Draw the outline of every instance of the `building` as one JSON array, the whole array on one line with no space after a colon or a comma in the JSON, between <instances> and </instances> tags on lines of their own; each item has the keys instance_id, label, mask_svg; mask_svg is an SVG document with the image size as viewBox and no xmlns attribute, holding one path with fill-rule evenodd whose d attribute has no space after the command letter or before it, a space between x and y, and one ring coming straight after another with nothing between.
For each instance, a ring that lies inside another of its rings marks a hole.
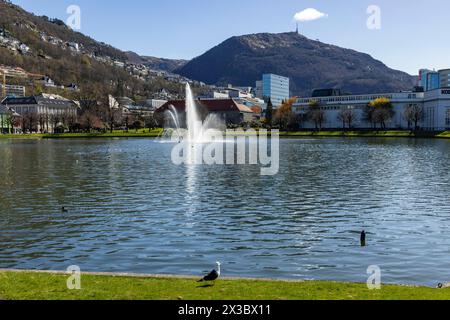
<instances>
[{"instance_id":1,"label":"building","mask_svg":"<svg viewBox=\"0 0 450 320\"><path fill-rule=\"evenodd\" d=\"M299 117L299 119L304 119L300 125L305 129L314 129L316 124L307 117L311 102L317 102L324 115L324 121L321 128L328 129L333 129L342 128L343 124L340 115L345 110L352 110L354 115L352 123L352 128L361 129L369 129L373 128L373 124L366 120L365 113L368 104L378 98L387 98L391 101L394 111L394 116L386 125L388 129L408 129L412 126L405 117L405 109L409 106L417 106L421 108L423 116L419 124L420 128L427 130L450 130L450 89L442 88L425 92L407 92L357 95L336 95L324 97L317 97L299 98L293 106L293 110Z\"/></svg>"},{"instance_id":2,"label":"building","mask_svg":"<svg viewBox=\"0 0 450 320\"><path fill-rule=\"evenodd\" d=\"M445 69L437 71L433 71L428 69L420 69L419 72L419 87L423 87L424 91L430 91L435 90L441 88L450 88L450 69Z\"/></svg>"},{"instance_id":3,"label":"building","mask_svg":"<svg viewBox=\"0 0 450 320\"><path fill-rule=\"evenodd\" d=\"M149 99L145 101L145 106L149 107L154 110L155 110L161 107L166 103L167 103L167 100L153 99Z\"/></svg>"},{"instance_id":4,"label":"building","mask_svg":"<svg viewBox=\"0 0 450 320\"><path fill-rule=\"evenodd\" d=\"M259 119L260 114L255 113L251 108L238 102L233 99L199 99L201 100L196 100L197 106L204 118L210 114L215 114L228 125L238 125L244 122L250 122ZM156 113L163 114L173 107L177 110L181 123L185 123L186 116L185 113L185 100L172 100L174 101L169 101L160 108L156 110Z\"/></svg>"},{"instance_id":5,"label":"building","mask_svg":"<svg viewBox=\"0 0 450 320\"><path fill-rule=\"evenodd\" d=\"M6 90L6 97L24 97L25 95L25 88L24 86L14 85L7 85L5 86ZM1 83L0 86L0 97L5 98L3 95L4 89L3 85Z\"/></svg>"},{"instance_id":6,"label":"building","mask_svg":"<svg viewBox=\"0 0 450 320\"><path fill-rule=\"evenodd\" d=\"M435 90L440 88L440 73L436 72L428 72L426 76L426 85L424 88L425 91L430 91Z\"/></svg>"},{"instance_id":7,"label":"building","mask_svg":"<svg viewBox=\"0 0 450 320\"><path fill-rule=\"evenodd\" d=\"M289 99L290 95L290 82L289 78L273 74L264 74L262 80L263 81L257 81L255 91L257 93L257 97L265 99L270 99L274 107L280 107L283 101Z\"/></svg>"},{"instance_id":8,"label":"building","mask_svg":"<svg viewBox=\"0 0 450 320\"><path fill-rule=\"evenodd\" d=\"M23 123L27 122L27 125L22 127L28 131L37 132L54 132L57 127L66 125L64 122L69 119L76 120L79 106L76 102L57 95L47 94L40 94L40 95L25 97L9 97L3 100L1 105L20 117Z\"/></svg>"},{"instance_id":9,"label":"building","mask_svg":"<svg viewBox=\"0 0 450 320\"><path fill-rule=\"evenodd\" d=\"M445 70L440 70L439 73L440 88L450 88L450 69L443 69Z\"/></svg>"},{"instance_id":10,"label":"building","mask_svg":"<svg viewBox=\"0 0 450 320\"><path fill-rule=\"evenodd\" d=\"M143 118L152 116L155 110L154 108L149 106L143 105L129 105L121 109L123 118L124 117L139 118Z\"/></svg>"},{"instance_id":11,"label":"building","mask_svg":"<svg viewBox=\"0 0 450 320\"><path fill-rule=\"evenodd\" d=\"M46 87L56 87L56 85L54 81L49 77L48 76L44 76L40 81L41 84Z\"/></svg>"}]
</instances>

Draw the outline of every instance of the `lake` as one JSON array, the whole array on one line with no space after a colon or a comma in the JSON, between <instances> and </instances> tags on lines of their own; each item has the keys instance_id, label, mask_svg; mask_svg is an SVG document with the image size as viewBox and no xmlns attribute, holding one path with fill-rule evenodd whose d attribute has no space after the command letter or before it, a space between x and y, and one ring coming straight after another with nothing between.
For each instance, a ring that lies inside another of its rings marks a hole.
<instances>
[{"instance_id":1,"label":"lake","mask_svg":"<svg viewBox=\"0 0 450 320\"><path fill-rule=\"evenodd\" d=\"M122 272L197 275L210 270L217 260L222 262L224 276L299 279L315 279L366 282L368 266L377 265L382 269L382 283L422 284L435 286L438 282L450 281L450 140L354 138L325 138L321 139L281 139L280 174L273 176L260 176L260 166L175 166L170 159L172 145L146 139L40 140L0 140L0 268L65 270L69 265L79 265L83 271ZM364 229L367 233L367 247L360 247L359 234ZM61 206L68 207L68 212L61 212Z\"/></svg>"}]
</instances>

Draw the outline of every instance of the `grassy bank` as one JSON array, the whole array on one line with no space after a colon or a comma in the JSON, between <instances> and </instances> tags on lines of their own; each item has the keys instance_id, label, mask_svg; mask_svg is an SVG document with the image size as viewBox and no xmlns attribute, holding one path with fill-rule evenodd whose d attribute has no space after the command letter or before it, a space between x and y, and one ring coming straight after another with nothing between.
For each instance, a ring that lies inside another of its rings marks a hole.
<instances>
[{"instance_id":1,"label":"grassy bank","mask_svg":"<svg viewBox=\"0 0 450 320\"><path fill-rule=\"evenodd\" d=\"M0 271L0 299L11 300L108 300L115 299L126 300L130 299L137 300L394 300L415 299L424 300L433 299L446 300L450 299L450 290L419 287L395 286L383 286L381 290L368 290L365 284L308 281L302 282L297 282L262 280L220 280L213 286L207 286L197 283L195 279L181 278L168 278L129 276L95 275L81 275L81 290L68 290L66 284L68 276L63 274L27 272L20 272Z\"/></svg>"},{"instance_id":2,"label":"grassy bank","mask_svg":"<svg viewBox=\"0 0 450 320\"><path fill-rule=\"evenodd\" d=\"M450 131L440 132L416 132L404 130L372 131L311 131L289 132L285 132L280 135L287 137L388 137L419 138L450 138Z\"/></svg>"},{"instance_id":3,"label":"grassy bank","mask_svg":"<svg viewBox=\"0 0 450 320\"><path fill-rule=\"evenodd\" d=\"M127 132L123 131L117 131L102 133L75 133L53 134L29 134L5 135L0 134L0 139L4 138L5 139L60 139L83 138L154 138L159 137L162 132L162 129L157 129L153 130L131 130Z\"/></svg>"},{"instance_id":4,"label":"grassy bank","mask_svg":"<svg viewBox=\"0 0 450 320\"><path fill-rule=\"evenodd\" d=\"M395 130L390 131L310 131L288 132L281 132L279 136L287 138L292 137L352 137L390 137L394 138L398 137L403 138L431 138L450 139L450 131L440 132L418 132ZM155 138L160 136L162 132L162 129L156 129L151 131L147 130L132 131L126 132L122 131L118 131L102 133L76 133L54 134L31 134L5 135L0 134L0 139L60 139L83 138Z\"/></svg>"}]
</instances>

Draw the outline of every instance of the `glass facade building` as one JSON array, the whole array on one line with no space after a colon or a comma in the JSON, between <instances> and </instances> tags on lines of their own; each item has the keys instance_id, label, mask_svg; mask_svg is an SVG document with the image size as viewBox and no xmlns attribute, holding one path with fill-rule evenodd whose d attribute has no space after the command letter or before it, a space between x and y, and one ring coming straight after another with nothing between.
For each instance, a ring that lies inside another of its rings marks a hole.
<instances>
[{"instance_id":1,"label":"glass facade building","mask_svg":"<svg viewBox=\"0 0 450 320\"><path fill-rule=\"evenodd\" d=\"M283 100L289 99L290 95L290 82L289 78L273 74L264 74L262 81L262 94L264 98L270 98L273 106L277 107L281 106Z\"/></svg>"},{"instance_id":2,"label":"glass facade building","mask_svg":"<svg viewBox=\"0 0 450 320\"><path fill-rule=\"evenodd\" d=\"M430 91L432 90L439 89L440 87L440 77L439 73L435 72L431 72L427 74L427 86L425 87L426 91Z\"/></svg>"}]
</instances>

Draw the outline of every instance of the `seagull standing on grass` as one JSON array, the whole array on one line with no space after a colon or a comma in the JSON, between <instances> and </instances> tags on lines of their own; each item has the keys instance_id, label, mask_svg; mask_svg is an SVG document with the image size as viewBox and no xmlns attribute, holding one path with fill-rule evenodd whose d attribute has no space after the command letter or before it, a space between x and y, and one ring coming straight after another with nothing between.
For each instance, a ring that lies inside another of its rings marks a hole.
<instances>
[{"instance_id":1,"label":"seagull standing on grass","mask_svg":"<svg viewBox=\"0 0 450 320\"><path fill-rule=\"evenodd\" d=\"M210 272L210 273L200 280L197 282L208 282L217 280L220 277L221 273L221 264L220 262L216 262L217 268Z\"/></svg>"}]
</instances>

